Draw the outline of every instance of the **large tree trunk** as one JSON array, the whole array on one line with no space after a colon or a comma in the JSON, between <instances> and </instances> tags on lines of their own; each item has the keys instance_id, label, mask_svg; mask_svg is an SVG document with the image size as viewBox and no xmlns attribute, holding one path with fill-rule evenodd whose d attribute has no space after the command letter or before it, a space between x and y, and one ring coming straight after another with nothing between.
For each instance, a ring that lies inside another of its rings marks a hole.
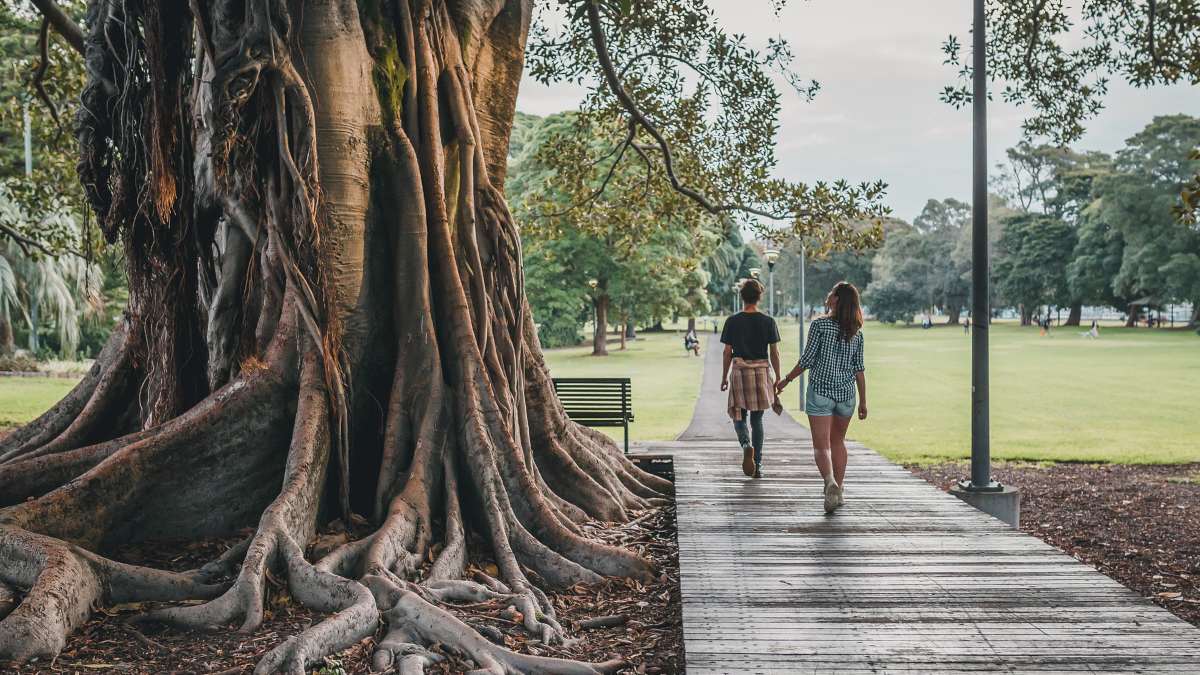
<instances>
[{"instance_id":1,"label":"large tree trunk","mask_svg":"<svg viewBox=\"0 0 1200 675\"><path fill-rule=\"evenodd\" d=\"M951 306L947 308L947 325L960 325L961 306Z\"/></svg>"},{"instance_id":2,"label":"large tree trunk","mask_svg":"<svg viewBox=\"0 0 1200 675\"><path fill-rule=\"evenodd\" d=\"M12 355L15 351L15 339L10 317L9 310L7 306L0 308L0 355Z\"/></svg>"},{"instance_id":3,"label":"large tree trunk","mask_svg":"<svg viewBox=\"0 0 1200 675\"><path fill-rule=\"evenodd\" d=\"M1126 308L1128 309L1127 318L1124 326L1128 328L1136 327L1140 307L1136 305L1131 304Z\"/></svg>"},{"instance_id":4,"label":"large tree trunk","mask_svg":"<svg viewBox=\"0 0 1200 675\"><path fill-rule=\"evenodd\" d=\"M1082 313L1082 302L1076 302L1070 306L1068 318L1064 326L1080 326Z\"/></svg>"},{"instance_id":5,"label":"large tree trunk","mask_svg":"<svg viewBox=\"0 0 1200 675\"><path fill-rule=\"evenodd\" d=\"M608 336L607 313L609 302L608 297L602 295L593 301L594 307L595 325L593 335L593 356L608 356L607 341Z\"/></svg>"},{"instance_id":6,"label":"large tree trunk","mask_svg":"<svg viewBox=\"0 0 1200 675\"><path fill-rule=\"evenodd\" d=\"M79 120L80 176L106 236L124 242L132 288L128 316L87 377L55 408L0 443L0 537L0 585L22 589L22 603L0 622L0 658L51 657L97 604L190 601L150 612L150 617L187 626L260 625L268 572L284 580L297 600L332 615L267 654L257 672L296 672L388 625L375 658L376 669L409 671L430 662L435 643L468 656L486 672L610 672L617 667L519 655L486 641L436 605L499 599L519 607L526 627L546 642L562 638L553 607L532 579L553 587L650 572L641 557L591 538L579 524L589 518L621 520L658 502L670 485L635 468L608 438L570 422L556 399L524 295L519 237L500 190L531 8L522 0L356 2L327 0L305 2L219 0L160 11L157 3L92 2L85 50L89 76ZM129 541L225 534L256 523L255 534L210 565L187 575L130 567L88 552ZM321 521L362 514L372 532L311 561L304 556ZM486 547L502 578L464 581L468 530Z\"/></svg>"},{"instance_id":7,"label":"large tree trunk","mask_svg":"<svg viewBox=\"0 0 1200 675\"><path fill-rule=\"evenodd\" d=\"M694 332L696 329L696 317L689 317L687 324L687 332Z\"/></svg>"}]
</instances>

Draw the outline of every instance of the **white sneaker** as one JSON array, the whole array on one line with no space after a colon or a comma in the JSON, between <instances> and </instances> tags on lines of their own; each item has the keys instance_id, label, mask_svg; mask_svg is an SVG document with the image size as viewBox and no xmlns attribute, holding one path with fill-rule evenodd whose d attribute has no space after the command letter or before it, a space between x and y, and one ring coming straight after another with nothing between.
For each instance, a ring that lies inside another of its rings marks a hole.
<instances>
[{"instance_id":1,"label":"white sneaker","mask_svg":"<svg viewBox=\"0 0 1200 675\"><path fill-rule=\"evenodd\" d=\"M838 496L839 488L835 482L831 481L825 484L824 493L824 509L826 513L831 513L838 507Z\"/></svg>"}]
</instances>

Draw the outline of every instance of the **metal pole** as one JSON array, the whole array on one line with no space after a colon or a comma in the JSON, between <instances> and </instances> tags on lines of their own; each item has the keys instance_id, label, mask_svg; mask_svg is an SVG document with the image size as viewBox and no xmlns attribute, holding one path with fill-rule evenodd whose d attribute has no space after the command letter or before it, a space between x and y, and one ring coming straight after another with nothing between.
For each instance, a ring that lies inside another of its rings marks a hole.
<instances>
[{"instance_id":1,"label":"metal pole","mask_svg":"<svg viewBox=\"0 0 1200 675\"><path fill-rule=\"evenodd\" d=\"M25 172L28 177L32 174L32 127L29 103L26 101L23 106L24 140L25 164Z\"/></svg>"},{"instance_id":2,"label":"metal pole","mask_svg":"<svg viewBox=\"0 0 1200 675\"><path fill-rule=\"evenodd\" d=\"M774 262L769 265L768 279L769 277L769 287L768 291L769 295L769 312L773 317L775 314L775 301L773 281L773 270Z\"/></svg>"},{"instance_id":3,"label":"metal pole","mask_svg":"<svg viewBox=\"0 0 1200 675\"><path fill-rule=\"evenodd\" d=\"M805 323L807 307L806 298L805 268L806 248L802 239L800 245L799 268L799 287L800 306L798 314L799 330L799 353L802 357L805 347ZM799 383L798 390L800 411L803 411L805 404L805 375L803 371L799 376Z\"/></svg>"},{"instance_id":4,"label":"metal pole","mask_svg":"<svg viewBox=\"0 0 1200 675\"><path fill-rule=\"evenodd\" d=\"M971 479L969 489L980 490L995 490L998 486L990 478L989 380L988 364L988 333L990 321L988 230L987 215L987 90L985 18L985 0L974 0L973 51L973 164L972 243L972 334Z\"/></svg>"}]
</instances>

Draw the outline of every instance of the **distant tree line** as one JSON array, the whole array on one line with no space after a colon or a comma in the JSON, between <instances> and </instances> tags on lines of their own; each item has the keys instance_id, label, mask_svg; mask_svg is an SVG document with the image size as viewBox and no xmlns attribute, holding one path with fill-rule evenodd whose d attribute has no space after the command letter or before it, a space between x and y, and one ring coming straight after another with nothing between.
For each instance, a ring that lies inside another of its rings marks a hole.
<instances>
[{"instance_id":1,"label":"distant tree line","mask_svg":"<svg viewBox=\"0 0 1200 675\"><path fill-rule=\"evenodd\" d=\"M1193 151L1200 146L1200 120L1184 115L1158 116L1114 155L1023 142L1007 151L1007 161L1000 166L989 208L993 308L1014 308L1024 324L1041 310L1065 311L1068 325L1079 325L1082 306L1110 306L1126 314L1131 325L1140 312L1186 302L1193 306L1192 325L1200 321L1200 232L1181 209L1181 197L1200 167ZM897 221L886 224L884 245L876 251L836 255L809 264L810 302L821 302L813 293L837 277L849 279L865 289L864 300L877 318L886 322L910 322L916 314L942 312L949 323L958 323L969 305L971 260L970 205L953 199L930 200L911 226Z\"/></svg>"}]
</instances>

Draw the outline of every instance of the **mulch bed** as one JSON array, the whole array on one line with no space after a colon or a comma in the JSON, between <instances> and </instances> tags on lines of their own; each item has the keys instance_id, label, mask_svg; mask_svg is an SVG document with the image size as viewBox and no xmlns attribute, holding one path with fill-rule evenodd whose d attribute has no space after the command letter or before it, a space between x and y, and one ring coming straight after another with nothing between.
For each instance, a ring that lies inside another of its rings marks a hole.
<instances>
[{"instance_id":1,"label":"mulch bed","mask_svg":"<svg viewBox=\"0 0 1200 675\"><path fill-rule=\"evenodd\" d=\"M649 511L625 525L586 526L594 536L634 550L653 562L656 579L648 583L612 578L593 585L580 585L550 595L569 641L561 645L543 645L525 630L504 605L474 605L469 608L447 607L466 623L483 627L485 637L523 653L595 661L621 658L630 665L622 673L684 673L681 609L674 505ZM234 626L212 633L182 631L158 623L134 623L129 620L147 608L131 604L102 609L72 635L62 653L52 662L33 662L13 671L0 661L0 672L43 673L220 673L227 675L250 673L264 653L323 618L295 602L275 579L270 579L265 621L252 634L239 634ZM127 547L110 554L123 561L175 570L193 569L211 560L243 538L235 537L172 545L164 543ZM370 672L374 644L384 633L378 633L309 671L329 675ZM447 653L447 659L427 670L434 673L461 673L476 667ZM611 626L594 628L580 626L578 622L609 616ZM495 571L487 560L473 555L473 567Z\"/></svg>"},{"instance_id":2,"label":"mulch bed","mask_svg":"<svg viewBox=\"0 0 1200 675\"><path fill-rule=\"evenodd\" d=\"M1021 529L1057 547L1162 606L1188 622L1200 627L1200 463L1177 465L1065 464L1039 465L1010 463L997 465L992 471L995 479L1022 489ZM956 481L969 474L969 464L959 463L907 467L914 473L943 489L949 489Z\"/></svg>"}]
</instances>

